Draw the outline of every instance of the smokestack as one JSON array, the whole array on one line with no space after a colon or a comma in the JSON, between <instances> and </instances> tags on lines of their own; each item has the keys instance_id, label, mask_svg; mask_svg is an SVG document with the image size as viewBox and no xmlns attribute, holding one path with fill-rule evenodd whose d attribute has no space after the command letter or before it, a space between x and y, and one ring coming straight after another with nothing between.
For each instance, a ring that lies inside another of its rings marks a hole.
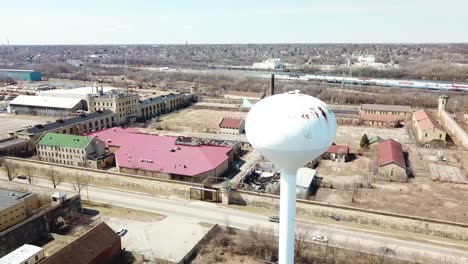
<instances>
[{"instance_id":1,"label":"smokestack","mask_svg":"<svg viewBox=\"0 0 468 264\"><path fill-rule=\"evenodd\" d=\"M274 74L271 74L270 89L271 94L269 95L274 95L275 93L275 84L274 80L275 80Z\"/></svg>"}]
</instances>

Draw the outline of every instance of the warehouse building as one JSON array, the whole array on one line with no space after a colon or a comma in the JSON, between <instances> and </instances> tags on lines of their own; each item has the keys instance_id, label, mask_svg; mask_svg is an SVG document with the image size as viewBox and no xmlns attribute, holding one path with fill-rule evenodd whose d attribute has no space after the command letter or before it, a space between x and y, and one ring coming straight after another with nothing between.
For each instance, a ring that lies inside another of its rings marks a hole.
<instances>
[{"instance_id":1,"label":"warehouse building","mask_svg":"<svg viewBox=\"0 0 468 264\"><path fill-rule=\"evenodd\" d=\"M47 132L43 135L36 144L36 149L39 160L67 165L88 167L93 168L103 168L107 166L109 161L110 156L106 154L106 148L104 142L96 138L85 136L72 135Z\"/></svg>"},{"instance_id":2,"label":"warehouse building","mask_svg":"<svg viewBox=\"0 0 468 264\"><path fill-rule=\"evenodd\" d=\"M250 100L256 100L256 101L260 100L265 97L265 92L259 92L261 93L254 92L234 91L228 91L224 96L224 98L229 99L237 99L241 100L245 99Z\"/></svg>"},{"instance_id":3,"label":"warehouse building","mask_svg":"<svg viewBox=\"0 0 468 264\"><path fill-rule=\"evenodd\" d=\"M371 114L390 115L397 116L399 121L408 118L410 118L412 112L410 106L398 105L394 105L372 104L361 104L360 109L360 115L365 114Z\"/></svg>"},{"instance_id":4,"label":"warehouse building","mask_svg":"<svg viewBox=\"0 0 468 264\"><path fill-rule=\"evenodd\" d=\"M39 92L39 96L53 97L68 98L78 98L83 100L87 100L88 95L96 96L100 93L107 93L117 89L118 88L110 87L78 87L80 88L64 89L55 89L44 91Z\"/></svg>"},{"instance_id":5,"label":"warehouse building","mask_svg":"<svg viewBox=\"0 0 468 264\"><path fill-rule=\"evenodd\" d=\"M209 177L220 177L226 172L233 157L232 148L223 146L213 145L207 145L201 142L182 140L176 137L161 136L139 133L133 129L112 128L88 134L104 141L110 152L115 154L115 160L119 172L191 182L200 183Z\"/></svg>"},{"instance_id":6,"label":"warehouse building","mask_svg":"<svg viewBox=\"0 0 468 264\"><path fill-rule=\"evenodd\" d=\"M15 225L20 222L25 220L32 215L32 211L38 208L39 206L38 198L36 194L16 191L13 190L0 188L0 232L10 227Z\"/></svg>"},{"instance_id":7,"label":"warehouse building","mask_svg":"<svg viewBox=\"0 0 468 264\"><path fill-rule=\"evenodd\" d=\"M14 134L19 138L28 140L29 144L29 151L33 151L35 148L35 143L44 133L49 132L76 135L83 135L86 133L116 126L112 111L99 111L94 113L84 114L71 118L63 119L59 119L52 123L40 124L18 131Z\"/></svg>"},{"instance_id":8,"label":"warehouse building","mask_svg":"<svg viewBox=\"0 0 468 264\"><path fill-rule=\"evenodd\" d=\"M385 177L391 181L402 182L407 182L407 167L404 155L401 144L397 142L392 139L388 139L379 143L378 148L378 168L379 174Z\"/></svg>"},{"instance_id":9,"label":"warehouse building","mask_svg":"<svg viewBox=\"0 0 468 264\"><path fill-rule=\"evenodd\" d=\"M7 69L0 69L0 78L10 78L14 80L21 81L40 81L42 80L42 76L40 72L32 70L27 70Z\"/></svg>"},{"instance_id":10,"label":"warehouse building","mask_svg":"<svg viewBox=\"0 0 468 264\"><path fill-rule=\"evenodd\" d=\"M16 114L37 115L44 116L65 117L80 110L84 109L85 104L83 100L78 98L62 98L39 96L20 95L9 103L10 112Z\"/></svg>"},{"instance_id":11,"label":"warehouse building","mask_svg":"<svg viewBox=\"0 0 468 264\"><path fill-rule=\"evenodd\" d=\"M224 118L223 118L219 125L219 133L222 134L228 134L237 135L241 134L245 132L245 120L242 118L226 117Z\"/></svg>"},{"instance_id":12,"label":"warehouse building","mask_svg":"<svg viewBox=\"0 0 468 264\"><path fill-rule=\"evenodd\" d=\"M360 123L361 124L369 126L391 127L396 127L399 123L399 118L397 115L387 114L382 114L366 113L364 112L359 115L359 119Z\"/></svg>"},{"instance_id":13,"label":"warehouse building","mask_svg":"<svg viewBox=\"0 0 468 264\"><path fill-rule=\"evenodd\" d=\"M74 240L69 244L44 259L41 263L42 264L73 263L84 264L103 264L120 263L119 259L121 256L121 238L106 223L101 222L81 236Z\"/></svg>"},{"instance_id":14,"label":"warehouse building","mask_svg":"<svg viewBox=\"0 0 468 264\"><path fill-rule=\"evenodd\" d=\"M413 113L412 123L416 131L417 138L419 142L424 144L429 143L433 141L441 141L445 142L446 138L446 133L431 114L425 110L421 109Z\"/></svg>"}]
</instances>

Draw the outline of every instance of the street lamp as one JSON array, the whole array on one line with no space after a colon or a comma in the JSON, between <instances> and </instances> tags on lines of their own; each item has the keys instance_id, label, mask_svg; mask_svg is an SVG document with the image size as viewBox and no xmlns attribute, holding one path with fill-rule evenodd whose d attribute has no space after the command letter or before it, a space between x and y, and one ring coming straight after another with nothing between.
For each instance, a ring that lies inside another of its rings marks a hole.
<instances>
[{"instance_id":1,"label":"street lamp","mask_svg":"<svg viewBox=\"0 0 468 264\"><path fill-rule=\"evenodd\" d=\"M246 132L248 140L256 150L272 162L281 170L280 187L280 212L279 235L279 264L294 264L295 225L296 205L296 178L297 170L308 162L316 158L325 152L335 139L337 125L335 116L325 103L311 96L305 95L296 90L291 92L270 96L256 103L249 112L246 119Z\"/></svg>"}]
</instances>

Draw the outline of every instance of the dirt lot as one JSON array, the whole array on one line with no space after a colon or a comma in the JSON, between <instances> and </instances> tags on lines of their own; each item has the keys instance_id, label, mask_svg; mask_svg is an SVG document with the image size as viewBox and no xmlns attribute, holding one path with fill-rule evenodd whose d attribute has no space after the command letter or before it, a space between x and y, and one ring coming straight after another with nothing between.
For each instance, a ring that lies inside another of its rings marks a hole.
<instances>
[{"instance_id":1,"label":"dirt lot","mask_svg":"<svg viewBox=\"0 0 468 264\"><path fill-rule=\"evenodd\" d=\"M317 168L316 167L318 175L323 178L322 183L327 185L328 187L330 183L334 188L342 189L346 188L351 189L353 184L357 184L367 186L368 183L371 176L372 162L370 158L363 156L358 156L357 158L349 162L344 163L342 162L337 162L329 160L321 160Z\"/></svg>"},{"instance_id":2,"label":"dirt lot","mask_svg":"<svg viewBox=\"0 0 468 264\"><path fill-rule=\"evenodd\" d=\"M414 142L410 137L405 127L401 128L385 128L365 126L338 126L336 138L335 143L347 145L353 148L359 148L360 140L364 133L369 137L378 136L385 140L386 139L393 139L403 144L409 144Z\"/></svg>"},{"instance_id":3,"label":"dirt lot","mask_svg":"<svg viewBox=\"0 0 468 264\"><path fill-rule=\"evenodd\" d=\"M218 128L219 124L224 117L246 117L246 112L224 111L217 110L199 109L187 109L182 111L181 111L176 114L172 114L165 117L161 118L161 120L154 125L163 129L168 130L186 131L203 132L218 132Z\"/></svg>"}]
</instances>

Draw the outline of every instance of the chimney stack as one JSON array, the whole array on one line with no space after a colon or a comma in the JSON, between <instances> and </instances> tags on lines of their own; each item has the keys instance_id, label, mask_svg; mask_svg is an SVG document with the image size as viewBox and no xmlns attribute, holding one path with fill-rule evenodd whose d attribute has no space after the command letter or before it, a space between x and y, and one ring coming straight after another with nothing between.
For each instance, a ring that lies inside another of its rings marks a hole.
<instances>
[{"instance_id":1,"label":"chimney stack","mask_svg":"<svg viewBox=\"0 0 468 264\"><path fill-rule=\"evenodd\" d=\"M270 89L270 95L274 95L275 93L275 81L274 83L275 79L274 74L271 74Z\"/></svg>"}]
</instances>

